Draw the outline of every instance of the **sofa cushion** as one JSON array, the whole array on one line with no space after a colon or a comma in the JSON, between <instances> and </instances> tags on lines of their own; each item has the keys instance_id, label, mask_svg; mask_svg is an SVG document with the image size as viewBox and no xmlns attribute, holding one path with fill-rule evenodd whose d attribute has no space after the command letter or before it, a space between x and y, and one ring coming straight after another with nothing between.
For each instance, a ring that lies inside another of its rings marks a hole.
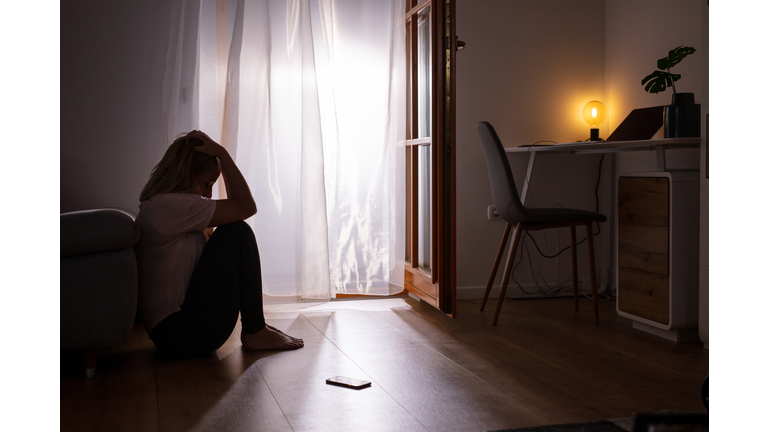
<instances>
[{"instance_id":1,"label":"sofa cushion","mask_svg":"<svg viewBox=\"0 0 768 432\"><path fill-rule=\"evenodd\" d=\"M82 254L94 253L131 247L139 240L139 230L135 222L135 216L126 210L116 209L95 209L60 214L60 258Z\"/></svg>"}]
</instances>

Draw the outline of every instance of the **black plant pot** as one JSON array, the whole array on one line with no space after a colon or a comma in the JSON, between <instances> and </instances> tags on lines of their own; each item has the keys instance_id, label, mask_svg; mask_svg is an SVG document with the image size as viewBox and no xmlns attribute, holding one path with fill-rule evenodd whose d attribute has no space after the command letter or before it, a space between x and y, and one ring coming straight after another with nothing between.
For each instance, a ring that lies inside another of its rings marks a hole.
<instances>
[{"instance_id":1,"label":"black plant pot","mask_svg":"<svg viewBox=\"0 0 768 432\"><path fill-rule=\"evenodd\" d=\"M664 113L664 138L700 137L700 118L701 108L700 104L695 104L694 93L675 93L672 98L672 104L665 106Z\"/></svg>"}]
</instances>

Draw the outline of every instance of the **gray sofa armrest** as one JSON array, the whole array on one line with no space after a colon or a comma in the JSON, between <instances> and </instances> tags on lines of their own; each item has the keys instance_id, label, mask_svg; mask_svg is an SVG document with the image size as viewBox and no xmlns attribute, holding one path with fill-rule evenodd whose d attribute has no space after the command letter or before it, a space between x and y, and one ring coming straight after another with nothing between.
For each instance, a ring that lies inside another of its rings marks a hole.
<instances>
[{"instance_id":1,"label":"gray sofa armrest","mask_svg":"<svg viewBox=\"0 0 768 432\"><path fill-rule=\"evenodd\" d=\"M127 210L117 209L95 209L60 214L60 257L66 257L132 247L139 240L139 230L134 221L136 216Z\"/></svg>"}]
</instances>

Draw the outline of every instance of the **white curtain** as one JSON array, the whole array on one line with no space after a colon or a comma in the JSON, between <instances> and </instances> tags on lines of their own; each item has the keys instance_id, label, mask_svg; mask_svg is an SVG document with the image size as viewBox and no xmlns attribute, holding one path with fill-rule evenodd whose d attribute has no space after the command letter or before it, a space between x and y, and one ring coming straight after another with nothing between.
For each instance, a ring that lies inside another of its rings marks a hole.
<instances>
[{"instance_id":1,"label":"white curtain","mask_svg":"<svg viewBox=\"0 0 768 432\"><path fill-rule=\"evenodd\" d=\"M177 134L199 128L228 148L249 183L258 207L258 214L248 220L259 242L265 293L271 296L290 296L308 299L329 299L337 293L386 295L402 290L404 247L404 178L405 62L404 0L244 0L178 1L173 6L163 99L169 144Z\"/></svg>"}]
</instances>

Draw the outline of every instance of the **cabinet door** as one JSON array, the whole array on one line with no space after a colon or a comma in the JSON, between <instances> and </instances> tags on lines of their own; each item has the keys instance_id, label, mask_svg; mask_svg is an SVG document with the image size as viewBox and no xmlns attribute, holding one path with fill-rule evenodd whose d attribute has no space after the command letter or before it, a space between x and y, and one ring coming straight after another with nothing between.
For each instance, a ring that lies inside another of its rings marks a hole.
<instances>
[{"instance_id":1,"label":"cabinet door","mask_svg":"<svg viewBox=\"0 0 768 432\"><path fill-rule=\"evenodd\" d=\"M618 252L619 284L618 309L623 312L664 324L669 324L670 285L669 272L670 186L669 179L665 177L621 177L618 181Z\"/></svg>"}]
</instances>

